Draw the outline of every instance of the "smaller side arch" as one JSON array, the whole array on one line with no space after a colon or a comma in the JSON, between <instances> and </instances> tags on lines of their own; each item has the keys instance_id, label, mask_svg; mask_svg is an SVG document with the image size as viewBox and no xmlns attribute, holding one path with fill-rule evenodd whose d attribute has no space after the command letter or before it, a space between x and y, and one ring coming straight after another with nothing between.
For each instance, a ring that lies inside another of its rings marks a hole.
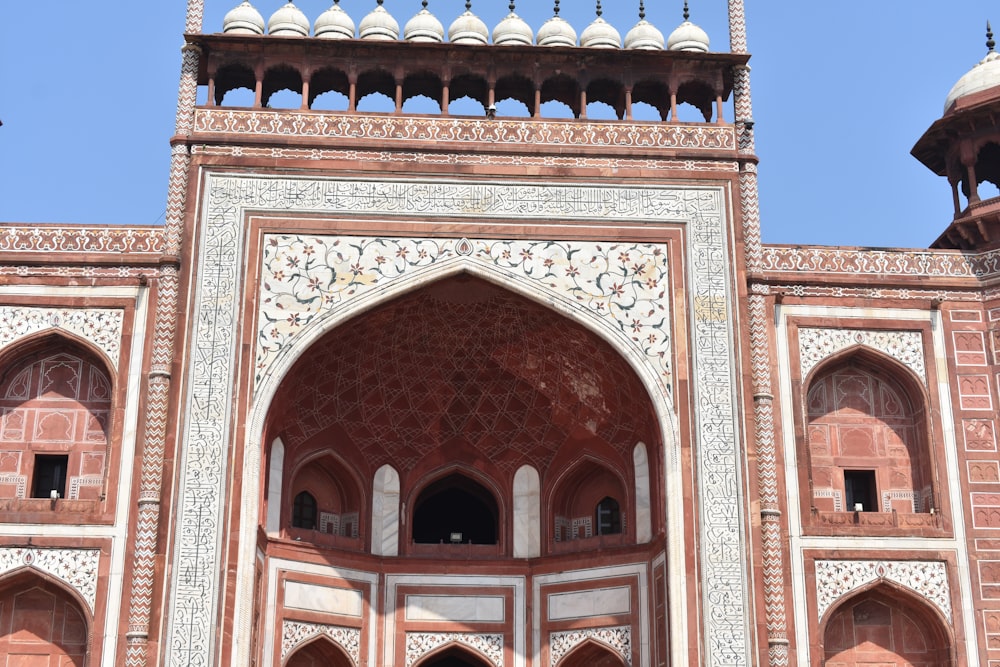
<instances>
[{"instance_id":1,"label":"smaller side arch","mask_svg":"<svg viewBox=\"0 0 1000 667\"><path fill-rule=\"evenodd\" d=\"M589 636L555 663L556 667L630 667L631 662L624 659L619 653L603 643Z\"/></svg>"},{"instance_id":2,"label":"smaller side arch","mask_svg":"<svg viewBox=\"0 0 1000 667\"><path fill-rule=\"evenodd\" d=\"M441 646L433 648L427 652L415 663L413 667L497 667L495 662L471 646L456 640L453 640Z\"/></svg>"},{"instance_id":3,"label":"smaller side arch","mask_svg":"<svg viewBox=\"0 0 1000 667\"><path fill-rule=\"evenodd\" d=\"M74 590L61 581L29 567L23 567L0 578L0 655L31 654L58 657L60 665L83 667L96 656L97 650L93 628L93 617L88 606ZM40 622L40 617L48 620Z\"/></svg>"},{"instance_id":4,"label":"smaller side arch","mask_svg":"<svg viewBox=\"0 0 1000 667\"><path fill-rule=\"evenodd\" d=\"M284 667L356 667L355 663L339 645L324 635L319 635L296 647L293 651L282 663Z\"/></svg>"},{"instance_id":5,"label":"smaller side arch","mask_svg":"<svg viewBox=\"0 0 1000 667\"><path fill-rule=\"evenodd\" d=\"M870 663L893 663L920 664L926 667L944 667L954 664L954 637L949 623L934 606L921 596L888 580L880 579L847 595L828 609L821 620L812 654L812 664L818 666L831 662L851 664Z\"/></svg>"}]
</instances>

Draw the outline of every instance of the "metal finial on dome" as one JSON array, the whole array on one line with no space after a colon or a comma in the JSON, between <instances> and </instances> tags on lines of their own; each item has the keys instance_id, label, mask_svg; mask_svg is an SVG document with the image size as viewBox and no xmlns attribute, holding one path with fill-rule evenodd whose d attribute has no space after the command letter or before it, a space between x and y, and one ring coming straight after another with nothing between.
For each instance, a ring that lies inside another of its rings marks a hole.
<instances>
[{"instance_id":1,"label":"metal finial on dome","mask_svg":"<svg viewBox=\"0 0 1000 667\"><path fill-rule=\"evenodd\" d=\"M381 7L383 5L384 1L385 0L377 0L377 5Z\"/></svg>"},{"instance_id":2,"label":"metal finial on dome","mask_svg":"<svg viewBox=\"0 0 1000 667\"><path fill-rule=\"evenodd\" d=\"M596 7L596 15L597 17L601 17L603 13L601 4L601 0L597 0Z\"/></svg>"},{"instance_id":3,"label":"metal finial on dome","mask_svg":"<svg viewBox=\"0 0 1000 667\"><path fill-rule=\"evenodd\" d=\"M512 1L509 4L509 11L512 13L516 12L515 11L515 4L514 0L510 0Z\"/></svg>"},{"instance_id":4,"label":"metal finial on dome","mask_svg":"<svg viewBox=\"0 0 1000 667\"><path fill-rule=\"evenodd\" d=\"M639 17L640 21L645 20L645 13L644 4L643 0L640 0L639 5Z\"/></svg>"},{"instance_id":5,"label":"metal finial on dome","mask_svg":"<svg viewBox=\"0 0 1000 667\"><path fill-rule=\"evenodd\" d=\"M428 6L428 0L422 0L422 8L426 10Z\"/></svg>"},{"instance_id":6,"label":"metal finial on dome","mask_svg":"<svg viewBox=\"0 0 1000 667\"><path fill-rule=\"evenodd\" d=\"M688 3L688 0L684 0L683 13L683 17L686 22L690 19L690 15Z\"/></svg>"},{"instance_id":7,"label":"metal finial on dome","mask_svg":"<svg viewBox=\"0 0 1000 667\"><path fill-rule=\"evenodd\" d=\"M554 16L558 16L560 9L560 0L554 0Z\"/></svg>"},{"instance_id":8,"label":"metal finial on dome","mask_svg":"<svg viewBox=\"0 0 1000 667\"><path fill-rule=\"evenodd\" d=\"M986 45L989 52L993 52L996 44L993 38L994 36L992 30L991 25L989 21L987 21L987 34L986 32L987 40Z\"/></svg>"},{"instance_id":9,"label":"metal finial on dome","mask_svg":"<svg viewBox=\"0 0 1000 667\"><path fill-rule=\"evenodd\" d=\"M472 4L471 0L466 0L465 7L467 12L471 12Z\"/></svg>"}]
</instances>

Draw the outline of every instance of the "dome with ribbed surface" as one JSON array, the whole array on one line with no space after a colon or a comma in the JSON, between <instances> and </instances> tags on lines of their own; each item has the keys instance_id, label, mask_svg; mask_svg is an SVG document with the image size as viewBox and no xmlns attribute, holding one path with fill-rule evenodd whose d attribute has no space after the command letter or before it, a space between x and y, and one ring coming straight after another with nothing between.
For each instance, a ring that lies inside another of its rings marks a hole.
<instances>
[{"instance_id":1,"label":"dome with ribbed surface","mask_svg":"<svg viewBox=\"0 0 1000 667\"><path fill-rule=\"evenodd\" d=\"M471 11L471 1L467 0L466 5L466 11L455 20L451 25L448 32L450 42L458 44L486 45L489 41L489 30L485 23Z\"/></svg>"},{"instance_id":2,"label":"dome with ribbed surface","mask_svg":"<svg viewBox=\"0 0 1000 667\"><path fill-rule=\"evenodd\" d=\"M261 35L264 33L265 23L261 14L253 7L248 0L244 0L242 3L235 7L226 14L223 21L223 32L230 34L252 34Z\"/></svg>"},{"instance_id":3,"label":"dome with ribbed surface","mask_svg":"<svg viewBox=\"0 0 1000 667\"><path fill-rule=\"evenodd\" d=\"M444 28L440 21L427 9L427 0L422 1L422 10L410 19L404 27L404 40L412 42L424 42L439 43L444 41Z\"/></svg>"},{"instance_id":4,"label":"dome with ribbed surface","mask_svg":"<svg viewBox=\"0 0 1000 667\"><path fill-rule=\"evenodd\" d=\"M621 37L619 32L602 18L602 13L601 2L598 0L597 5L597 15L595 20L589 25L584 30L580 36L580 46L586 48L621 48Z\"/></svg>"},{"instance_id":5,"label":"dome with ribbed surface","mask_svg":"<svg viewBox=\"0 0 1000 667\"><path fill-rule=\"evenodd\" d=\"M1000 86L1000 54L994 50L995 44L991 27L987 23L987 44L988 54L968 72L960 78L952 88L946 99L944 110L946 114L960 98L991 89Z\"/></svg>"},{"instance_id":6,"label":"dome with ribbed surface","mask_svg":"<svg viewBox=\"0 0 1000 667\"><path fill-rule=\"evenodd\" d=\"M684 20L669 36L666 43L666 49L675 51L709 52L710 42L707 33L689 20L690 16L687 1L685 0L683 16Z\"/></svg>"},{"instance_id":7,"label":"dome with ribbed surface","mask_svg":"<svg viewBox=\"0 0 1000 667\"><path fill-rule=\"evenodd\" d=\"M303 12L292 2L288 2L277 10L270 18L268 22L268 34L275 36L309 36L310 22Z\"/></svg>"},{"instance_id":8,"label":"dome with ribbed surface","mask_svg":"<svg viewBox=\"0 0 1000 667\"><path fill-rule=\"evenodd\" d=\"M399 36L399 24L383 6L383 0L379 0L376 8L362 19L359 28L359 37L364 40L383 41L396 41Z\"/></svg>"},{"instance_id":9,"label":"dome with ribbed surface","mask_svg":"<svg viewBox=\"0 0 1000 667\"><path fill-rule=\"evenodd\" d=\"M530 26L520 17L515 12L515 4L512 0L509 6L510 13L498 23L493 32L493 44L498 45L531 45L534 40L534 33Z\"/></svg>"},{"instance_id":10,"label":"dome with ribbed surface","mask_svg":"<svg viewBox=\"0 0 1000 667\"><path fill-rule=\"evenodd\" d=\"M540 28L537 35L536 39L538 46L568 46L572 47L577 45L577 36L576 32L570 24L559 16L559 6L560 0L555 0L554 11L553 17L546 21Z\"/></svg>"},{"instance_id":11,"label":"dome with ribbed surface","mask_svg":"<svg viewBox=\"0 0 1000 667\"><path fill-rule=\"evenodd\" d=\"M326 39L353 39L355 35L355 24L348 14L339 6L339 0L334 0L334 4L317 18L314 24L314 37Z\"/></svg>"},{"instance_id":12,"label":"dome with ribbed surface","mask_svg":"<svg viewBox=\"0 0 1000 667\"><path fill-rule=\"evenodd\" d=\"M628 32L625 38L624 48L631 50L662 50L664 47L664 38L661 32L650 23L645 20L644 2L640 0L639 22Z\"/></svg>"}]
</instances>

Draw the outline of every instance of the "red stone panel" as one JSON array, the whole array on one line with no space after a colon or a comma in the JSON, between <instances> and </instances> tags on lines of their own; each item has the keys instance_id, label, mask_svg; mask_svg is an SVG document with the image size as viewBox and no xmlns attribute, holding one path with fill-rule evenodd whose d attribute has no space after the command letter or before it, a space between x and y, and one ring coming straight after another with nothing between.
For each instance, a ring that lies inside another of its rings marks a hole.
<instances>
[{"instance_id":1,"label":"red stone panel","mask_svg":"<svg viewBox=\"0 0 1000 667\"><path fill-rule=\"evenodd\" d=\"M981 598L985 599L1000 599L1000 561L996 560L978 560Z\"/></svg>"},{"instance_id":2,"label":"red stone panel","mask_svg":"<svg viewBox=\"0 0 1000 667\"><path fill-rule=\"evenodd\" d=\"M955 362L957 366L985 366L987 362L985 339L983 332L967 331L953 332L953 338L955 353Z\"/></svg>"},{"instance_id":3,"label":"red stone panel","mask_svg":"<svg viewBox=\"0 0 1000 667\"><path fill-rule=\"evenodd\" d=\"M53 586L41 585L11 591L0 600L0 667L83 667L86 659L88 634L86 620L78 605L64 592Z\"/></svg>"},{"instance_id":4,"label":"red stone panel","mask_svg":"<svg viewBox=\"0 0 1000 667\"><path fill-rule=\"evenodd\" d=\"M824 637L825 665L846 667L883 665L897 667L930 667L948 664L948 648L940 629L932 627L934 623L912 607L880 595L862 597L859 601L841 607L828 621Z\"/></svg>"},{"instance_id":5,"label":"red stone panel","mask_svg":"<svg viewBox=\"0 0 1000 667\"><path fill-rule=\"evenodd\" d=\"M995 429L993 420L987 419L963 419L963 431L966 451L973 452L995 452L997 449Z\"/></svg>"},{"instance_id":6,"label":"red stone panel","mask_svg":"<svg viewBox=\"0 0 1000 667\"><path fill-rule=\"evenodd\" d=\"M1000 528L1000 494L996 493L977 493L970 494L970 498L973 512L973 527L991 529Z\"/></svg>"},{"instance_id":7,"label":"red stone panel","mask_svg":"<svg viewBox=\"0 0 1000 667\"><path fill-rule=\"evenodd\" d=\"M958 375L959 401L961 410L993 410L993 405L992 395L990 389L989 375Z\"/></svg>"}]
</instances>

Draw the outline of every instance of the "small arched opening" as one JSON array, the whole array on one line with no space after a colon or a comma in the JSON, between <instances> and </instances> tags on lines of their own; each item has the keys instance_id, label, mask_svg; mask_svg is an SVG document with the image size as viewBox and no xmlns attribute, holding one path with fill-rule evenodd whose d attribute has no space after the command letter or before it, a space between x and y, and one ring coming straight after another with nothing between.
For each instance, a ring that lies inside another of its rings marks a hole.
<instances>
[{"instance_id":1,"label":"small arched opening","mask_svg":"<svg viewBox=\"0 0 1000 667\"><path fill-rule=\"evenodd\" d=\"M0 655L13 661L8 664L56 664L68 667L84 667L88 661L90 632L88 616L74 595L54 581L41 577L30 571L23 571L0 584Z\"/></svg>"},{"instance_id":2,"label":"small arched opening","mask_svg":"<svg viewBox=\"0 0 1000 667\"><path fill-rule=\"evenodd\" d=\"M498 116L509 117L529 117L533 115L534 100L534 84L526 77L518 75L509 75L499 78L495 86L495 97Z\"/></svg>"},{"instance_id":3,"label":"small arched opening","mask_svg":"<svg viewBox=\"0 0 1000 667\"><path fill-rule=\"evenodd\" d=\"M656 120L661 121L666 119L670 109L670 92L666 84L657 80L643 80L634 85L632 93L632 108L633 118L637 120ZM646 117L650 108L655 110L655 117Z\"/></svg>"},{"instance_id":4,"label":"small arched opening","mask_svg":"<svg viewBox=\"0 0 1000 667\"><path fill-rule=\"evenodd\" d=\"M586 457L574 465L557 482L552 494L550 523L554 549L574 543L573 548L581 548L592 538L600 538L603 544L610 538L614 542L620 542L629 523L627 519L628 496L621 475L613 471L608 465Z\"/></svg>"},{"instance_id":5,"label":"small arched opening","mask_svg":"<svg viewBox=\"0 0 1000 667\"><path fill-rule=\"evenodd\" d=\"M596 641L588 639L577 646L557 663L557 667L627 667L627 664L620 655L609 647Z\"/></svg>"},{"instance_id":6,"label":"small arched opening","mask_svg":"<svg viewBox=\"0 0 1000 667\"><path fill-rule=\"evenodd\" d=\"M412 540L414 544L456 544L495 545L499 543L499 507L495 496L482 484L461 473L453 473L428 485L419 494L414 504L412 523Z\"/></svg>"},{"instance_id":7,"label":"small arched opening","mask_svg":"<svg viewBox=\"0 0 1000 667\"><path fill-rule=\"evenodd\" d=\"M255 102L256 78L252 68L240 63L230 63L218 69L214 78L214 101L217 106L242 107L253 107Z\"/></svg>"},{"instance_id":8,"label":"small arched opening","mask_svg":"<svg viewBox=\"0 0 1000 667\"><path fill-rule=\"evenodd\" d=\"M302 105L302 93L303 89L301 73L289 65L278 65L267 70L262 83L262 105L267 108L282 109L299 109Z\"/></svg>"},{"instance_id":9,"label":"small arched opening","mask_svg":"<svg viewBox=\"0 0 1000 667\"><path fill-rule=\"evenodd\" d=\"M978 194L981 199L988 199L997 197L1000 193L1000 145L994 142L988 142L979 149L975 165L975 172L978 183ZM983 187L983 183L991 184L992 188Z\"/></svg>"},{"instance_id":10,"label":"small arched opening","mask_svg":"<svg viewBox=\"0 0 1000 667\"><path fill-rule=\"evenodd\" d=\"M408 113L421 114L441 114L443 85L441 80L435 73L425 71L408 74L404 80L402 93L403 97L403 111Z\"/></svg>"},{"instance_id":11,"label":"small arched opening","mask_svg":"<svg viewBox=\"0 0 1000 667\"><path fill-rule=\"evenodd\" d=\"M848 667L877 664L905 664L926 667L944 667L951 664L951 640L938 614L922 599L884 583L849 598L827 613L822 635L823 643L819 648L824 664L844 665Z\"/></svg>"},{"instance_id":12,"label":"small arched opening","mask_svg":"<svg viewBox=\"0 0 1000 667\"><path fill-rule=\"evenodd\" d=\"M84 346L59 335L51 335L30 342L12 351L0 377L0 446L5 452L0 468L0 498L21 499L25 498L86 500L97 501L103 498L110 455L109 449L113 395L112 380L104 361Z\"/></svg>"},{"instance_id":13,"label":"small arched opening","mask_svg":"<svg viewBox=\"0 0 1000 667\"><path fill-rule=\"evenodd\" d=\"M814 370L805 395L806 448L813 509L819 513L838 512L929 513L935 509L932 458L930 454L926 399L918 380L895 360L860 347L841 354Z\"/></svg>"},{"instance_id":14,"label":"small arched opening","mask_svg":"<svg viewBox=\"0 0 1000 667\"><path fill-rule=\"evenodd\" d=\"M625 95L624 88L620 82L607 79L600 79L590 83L586 88L587 110L587 119L602 120L613 120L623 118L625 113Z\"/></svg>"},{"instance_id":15,"label":"small arched opening","mask_svg":"<svg viewBox=\"0 0 1000 667\"><path fill-rule=\"evenodd\" d=\"M491 663L475 652L465 647L453 644L430 654L416 664L417 667L493 667Z\"/></svg>"},{"instance_id":16,"label":"small arched opening","mask_svg":"<svg viewBox=\"0 0 1000 667\"><path fill-rule=\"evenodd\" d=\"M343 649L325 637L319 637L298 648L284 661L284 667L354 667L354 663Z\"/></svg>"},{"instance_id":17,"label":"small arched opening","mask_svg":"<svg viewBox=\"0 0 1000 667\"><path fill-rule=\"evenodd\" d=\"M676 108L677 116L671 120L683 122L710 122L713 118L713 112L715 100L715 95L712 87L701 81L693 80L681 84L678 89L676 99Z\"/></svg>"},{"instance_id":18,"label":"small arched opening","mask_svg":"<svg viewBox=\"0 0 1000 667\"><path fill-rule=\"evenodd\" d=\"M357 103L357 111L364 112L393 113L396 108L395 98L396 90L395 78L388 72L384 70L370 70L359 75L356 87Z\"/></svg>"},{"instance_id":19,"label":"small arched opening","mask_svg":"<svg viewBox=\"0 0 1000 667\"><path fill-rule=\"evenodd\" d=\"M540 93L541 115L548 118L572 118L579 117L581 100L579 83L568 75L560 74L545 80L542 85Z\"/></svg>"},{"instance_id":20,"label":"small arched opening","mask_svg":"<svg viewBox=\"0 0 1000 667\"><path fill-rule=\"evenodd\" d=\"M364 498L359 482L346 465L332 454L321 449L319 454L309 454L293 468L286 483L287 495L286 525L291 536L304 541L335 544L341 546L358 546L357 542L362 536L361 516L364 505Z\"/></svg>"},{"instance_id":21,"label":"small arched opening","mask_svg":"<svg viewBox=\"0 0 1000 667\"><path fill-rule=\"evenodd\" d=\"M315 110L338 111L346 111L349 107L350 84L347 75L343 71L332 68L325 68L315 72L310 79L309 96L309 108Z\"/></svg>"},{"instance_id":22,"label":"small arched opening","mask_svg":"<svg viewBox=\"0 0 1000 667\"><path fill-rule=\"evenodd\" d=\"M489 87L485 78L472 74L464 74L453 77L449 85L449 115L458 115L482 117L485 113L489 95Z\"/></svg>"}]
</instances>

